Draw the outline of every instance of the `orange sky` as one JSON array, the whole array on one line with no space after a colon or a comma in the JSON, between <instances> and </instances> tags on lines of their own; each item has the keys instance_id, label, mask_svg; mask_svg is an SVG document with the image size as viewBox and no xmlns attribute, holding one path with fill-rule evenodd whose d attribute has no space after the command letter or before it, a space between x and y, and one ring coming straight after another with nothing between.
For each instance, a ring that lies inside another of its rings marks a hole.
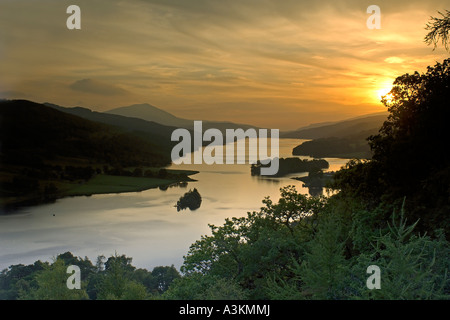
<instances>
[{"instance_id":1,"label":"orange sky","mask_svg":"<svg viewBox=\"0 0 450 320\"><path fill-rule=\"evenodd\" d=\"M450 7L446 1L347 1L253 0L181 0L85 1L43 0L0 1L0 96L7 98L23 98L39 102L50 102L66 106L82 106L101 111L136 103L149 103L181 117L198 120L227 120L273 128L292 129L315 122L338 120L385 110L379 101L380 95L388 90L396 76L416 71L424 72L428 66L449 56L442 47L434 50L424 43L425 25L431 16ZM67 30L66 25L66 9L72 3L81 7L81 30ZM371 30L366 27L367 7L376 3L381 9L381 30Z\"/></svg>"}]
</instances>

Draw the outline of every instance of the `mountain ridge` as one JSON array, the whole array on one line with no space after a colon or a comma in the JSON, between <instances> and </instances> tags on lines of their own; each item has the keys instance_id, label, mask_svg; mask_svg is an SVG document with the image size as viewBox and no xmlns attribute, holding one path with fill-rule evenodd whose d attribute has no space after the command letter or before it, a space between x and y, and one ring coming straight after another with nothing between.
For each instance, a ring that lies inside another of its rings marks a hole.
<instances>
[{"instance_id":1,"label":"mountain ridge","mask_svg":"<svg viewBox=\"0 0 450 320\"><path fill-rule=\"evenodd\" d=\"M156 122L143 120L143 119L127 117L119 115L102 113L83 107L78 106L76 107L65 107L46 102L45 105L66 113L78 116L92 121L114 126L124 129L130 132L148 135L151 135L154 141L164 142L163 146L171 148L173 143L170 141L171 134L176 128L160 124Z\"/></svg>"},{"instance_id":2,"label":"mountain ridge","mask_svg":"<svg viewBox=\"0 0 450 320\"><path fill-rule=\"evenodd\" d=\"M341 138L360 133L360 132L365 131L369 132L373 134L377 133L383 122L387 120L387 113L375 113L339 121L328 124L320 125L321 124L314 125L314 124L291 131L283 132L279 135L282 138L315 139L322 138L338 137Z\"/></svg>"},{"instance_id":3,"label":"mountain ridge","mask_svg":"<svg viewBox=\"0 0 450 320\"><path fill-rule=\"evenodd\" d=\"M170 158L158 140L142 137L114 126L94 121L75 115L58 110L47 105L25 100L8 100L0 102L0 115L2 119L2 126L0 130L2 141L2 156L16 154L15 160L19 160L17 156L50 158L54 156L71 156L100 161L120 161L134 163L150 161L153 157L159 165L170 163ZM139 149L140 145L145 148Z\"/></svg>"},{"instance_id":4,"label":"mountain ridge","mask_svg":"<svg viewBox=\"0 0 450 320\"><path fill-rule=\"evenodd\" d=\"M142 104L137 104L116 108L103 112L106 114L114 114L129 117L142 119L148 121L152 121L163 125L188 129L192 130L194 126L194 120L187 119L178 117L166 111L147 103ZM230 121L214 120L215 121L207 120L203 120L203 130L214 128L221 130L223 132L227 129L234 129L241 128L245 130L251 128L258 128L257 126L246 124L235 123Z\"/></svg>"},{"instance_id":5,"label":"mountain ridge","mask_svg":"<svg viewBox=\"0 0 450 320\"><path fill-rule=\"evenodd\" d=\"M178 127L182 126L182 127L186 126L188 122L194 122L191 120L180 118L166 111L147 103L143 103L141 104L135 104L127 106L115 108L102 112L105 114L111 114L141 119L165 125L173 126Z\"/></svg>"}]
</instances>

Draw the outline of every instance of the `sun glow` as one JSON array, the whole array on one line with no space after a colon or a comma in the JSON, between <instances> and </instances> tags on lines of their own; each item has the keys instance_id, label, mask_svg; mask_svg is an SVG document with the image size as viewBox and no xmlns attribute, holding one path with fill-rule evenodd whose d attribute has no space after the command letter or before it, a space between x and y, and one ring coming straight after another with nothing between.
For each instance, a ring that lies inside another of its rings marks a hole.
<instances>
[{"instance_id":1,"label":"sun glow","mask_svg":"<svg viewBox=\"0 0 450 320\"><path fill-rule=\"evenodd\" d=\"M383 86L376 91L376 97L378 101L380 101L384 98L385 99L389 102L392 101L392 94L390 94L390 92L392 89L392 84L390 83L385 83Z\"/></svg>"}]
</instances>

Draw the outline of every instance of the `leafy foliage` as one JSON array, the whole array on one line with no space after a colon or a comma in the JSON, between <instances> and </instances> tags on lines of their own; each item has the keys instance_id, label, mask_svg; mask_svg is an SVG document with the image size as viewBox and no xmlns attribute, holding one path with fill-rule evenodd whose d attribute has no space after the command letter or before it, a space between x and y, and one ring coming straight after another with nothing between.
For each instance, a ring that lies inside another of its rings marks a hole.
<instances>
[{"instance_id":1,"label":"leafy foliage","mask_svg":"<svg viewBox=\"0 0 450 320\"><path fill-rule=\"evenodd\" d=\"M440 12L437 12L443 17L441 18L431 17L431 21L426 25L426 29L430 31L425 38L425 42L429 45L433 44L435 49L440 39L441 43L448 52L450 49L449 32L450 34L450 11L447 9L445 14Z\"/></svg>"},{"instance_id":2,"label":"leafy foliage","mask_svg":"<svg viewBox=\"0 0 450 320\"><path fill-rule=\"evenodd\" d=\"M219 276L223 278L236 280L244 289L249 290L250 298L265 298L266 276L270 274L284 274L290 272L285 268L293 256L297 258L303 254L304 249L301 243L313 232L315 225L315 216L324 205L324 197L312 198L298 193L293 186L288 186L281 189L281 198L276 204L268 197L262 202L266 205L258 212L247 213L247 217L226 219L224 224L219 227L210 224L212 235L203 237L192 245L181 269L186 275L199 274L207 276Z\"/></svg>"},{"instance_id":3,"label":"leafy foliage","mask_svg":"<svg viewBox=\"0 0 450 320\"><path fill-rule=\"evenodd\" d=\"M66 283L68 276L66 272L67 268L62 258L57 258L52 265L44 265L44 269L35 273L35 279L37 286L36 288L30 288L30 290L21 290L19 293L19 299L30 300L74 300L87 299L88 297L85 288L85 283L82 283L82 288L79 290L72 290L68 289Z\"/></svg>"},{"instance_id":4,"label":"leafy foliage","mask_svg":"<svg viewBox=\"0 0 450 320\"><path fill-rule=\"evenodd\" d=\"M188 208L192 211L196 210L197 209L201 206L202 199L200 194L196 188L193 188L195 189L189 191L182 196L177 202L176 206L178 211Z\"/></svg>"},{"instance_id":5,"label":"leafy foliage","mask_svg":"<svg viewBox=\"0 0 450 320\"><path fill-rule=\"evenodd\" d=\"M21 265L14 265L2 271L0 275L0 299L12 300L19 299L49 299L60 300L75 299L108 300L131 300L154 299L158 298L166 291L174 280L181 278L174 266L155 267L151 272L145 269L137 269L131 264L132 258L116 254L107 259L103 256L99 256L94 266L88 258L82 259L74 256L69 251L57 256L52 264L38 261L32 265L27 266ZM66 282L69 276L66 272L69 265L75 265L80 268L81 278L81 289L71 290L67 288Z\"/></svg>"},{"instance_id":6,"label":"leafy foliage","mask_svg":"<svg viewBox=\"0 0 450 320\"><path fill-rule=\"evenodd\" d=\"M76 257L68 252L58 256L53 264L37 262L29 266L12 266L0 273L0 294L3 299L105 299L109 300L128 299L183 299L187 300L246 299L448 299L450 295L450 284L448 272L450 266L449 245L442 231L436 230L437 238L414 233L417 223L407 225L404 206L399 217L393 213L391 223L384 222L383 210L368 211L356 201L346 203L347 199L340 197L308 197L298 193L292 185L280 189L281 197L275 204L269 197L263 200L264 205L259 212L248 213L246 217L226 219L222 226L211 226L211 235L204 236L193 244L185 258L182 268L183 276L173 267L155 267L152 272L134 267L130 257L116 254L108 258L99 256L94 266L89 260ZM66 288L66 267L70 264L77 264L82 272L82 290L74 292ZM381 290L370 290L366 287L367 269L371 265L377 265L381 270Z\"/></svg>"},{"instance_id":7,"label":"leafy foliage","mask_svg":"<svg viewBox=\"0 0 450 320\"><path fill-rule=\"evenodd\" d=\"M374 249L361 255L356 258L357 263L352 267L355 274L361 275L362 269L372 264L379 266L382 271L381 278L381 290L361 290L361 286L356 290L363 299L392 299L396 300L403 299L409 300L422 299L449 299L450 280L448 272L450 266L449 245L442 233L437 239L433 240L429 237L424 235L414 235L413 231L418 222L408 225L402 211L400 217L397 221L395 214L386 234L379 235L373 245ZM365 280L361 279L352 283L352 287Z\"/></svg>"},{"instance_id":8,"label":"leafy foliage","mask_svg":"<svg viewBox=\"0 0 450 320\"><path fill-rule=\"evenodd\" d=\"M341 225L335 216L329 216L320 224L319 229L316 235L309 244L309 249L301 265L300 274L303 284L302 291L310 294L312 298L321 299L336 299L344 297L343 284L348 272L348 266L349 262L345 259L344 253L345 241Z\"/></svg>"},{"instance_id":9,"label":"leafy foliage","mask_svg":"<svg viewBox=\"0 0 450 320\"><path fill-rule=\"evenodd\" d=\"M211 233L192 244L181 267L182 277L174 267L155 267L152 272L134 267L130 257L116 254L107 259L99 255L95 266L87 259L75 258L70 252L59 255L52 264L38 261L28 266L16 265L2 271L0 275L0 299L268 299L450 299L450 251L448 242L450 199L450 162L445 145L450 137L447 122L450 115L450 58L429 68L425 74L406 74L396 79L389 98L382 101L388 108L390 115L377 134L368 138L374 157L369 161L354 160L334 175L334 187L341 191L329 198L306 196L298 193L292 185L281 188L279 200L275 203L268 197L263 200L264 206L257 212L249 212L246 216L227 218L222 226L210 225ZM69 263L79 265L82 271L82 290L72 292L66 288L66 267ZM448 12L446 18L432 20L428 39L435 43L439 37L447 46ZM366 287L367 267L375 264L380 270L381 289L370 289ZM30 157L22 160L42 164L42 159ZM135 170L134 175L146 174L141 170ZM395 213L400 206L400 217ZM20 185L28 181L15 181Z\"/></svg>"},{"instance_id":10,"label":"leafy foliage","mask_svg":"<svg viewBox=\"0 0 450 320\"><path fill-rule=\"evenodd\" d=\"M187 276L177 279L169 289L163 296L164 299L173 300L242 300L247 298L247 292L238 285L237 282L232 279L219 277L220 276L206 276L199 273L194 273Z\"/></svg>"},{"instance_id":11,"label":"leafy foliage","mask_svg":"<svg viewBox=\"0 0 450 320\"><path fill-rule=\"evenodd\" d=\"M429 67L426 73L405 74L396 79L389 99L385 98L383 102L388 108L390 115L381 128L379 134L368 138L373 154L373 160L368 162L354 161L349 163L346 168L335 175L335 187L350 197L355 197L364 201L372 209L384 203L399 205L406 196L405 213L412 222L420 219L416 231L433 233L440 225L444 225L447 236L450 229L450 217L447 213L450 209L450 159L443 143L450 139L450 132L447 128L447 120L450 115L448 104L450 100L450 58L441 63L437 63L434 67Z\"/></svg>"},{"instance_id":12,"label":"leafy foliage","mask_svg":"<svg viewBox=\"0 0 450 320\"><path fill-rule=\"evenodd\" d=\"M0 118L2 122L0 129L0 138L2 149L0 160L2 164L0 168L0 194L5 203L14 203L25 201L37 203L49 200L53 200L58 196L60 184L81 180L85 181L90 179L95 173L99 173L101 166L123 167L140 165L145 166L164 166L170 163L170 153L167 149L167 145L171 140L158 139L154 140L150 134L142 134L100 123L95 122L59 111L45 105L23 100L1 100L0 105Z\"/></svg>"}]
</instances>

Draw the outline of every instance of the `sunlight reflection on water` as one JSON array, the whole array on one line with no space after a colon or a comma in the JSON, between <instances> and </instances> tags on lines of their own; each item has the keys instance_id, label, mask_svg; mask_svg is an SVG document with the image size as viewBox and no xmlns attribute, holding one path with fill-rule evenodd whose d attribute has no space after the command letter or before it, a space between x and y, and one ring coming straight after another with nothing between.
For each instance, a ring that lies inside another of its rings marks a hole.
<instances>
[{"instance_id":1,"label":"sunlight reflection on water","mask_svg":"<svg viewBox=\"0 0 450 320\"><path fill-rule=\"evenodd\" d=\"M132 257L134 266L150 269L159 265L175 265L178 269L190 245L204 234L209 234L208 224L222 225L226 217L245 216L248 211L258 211L265 196L278 200L280 187L290 184L295 186L300 192L307 194L308 190L302 187L302 182L289 178L302 175L296 174L280 178L264 178L251 176L249 164L239 165L189 165L171 166L171 168L197 170L201 172L191 177L199 181L188 183L187 187L173 187L166 190L154 189L133 193L95 195L88 197L76 197L61 199L52 204L41 205L22 209L16 214L0 216L0 269L5 268L13 264L29 264L37 260L50 261L54 256L69 250L76 256L89 257L94 263L97 256L102 254L108 257L116 252ZM182 194L196 187L202 196L202 206L195 211L185 210L178 212L174 206ZM280 157L289 157L293 147L299 144L299 140L289 139L280 139ZM335 171L346 163L347 159L327 159L330 163L330 170Z\"/></svg>"}]
</instances>

